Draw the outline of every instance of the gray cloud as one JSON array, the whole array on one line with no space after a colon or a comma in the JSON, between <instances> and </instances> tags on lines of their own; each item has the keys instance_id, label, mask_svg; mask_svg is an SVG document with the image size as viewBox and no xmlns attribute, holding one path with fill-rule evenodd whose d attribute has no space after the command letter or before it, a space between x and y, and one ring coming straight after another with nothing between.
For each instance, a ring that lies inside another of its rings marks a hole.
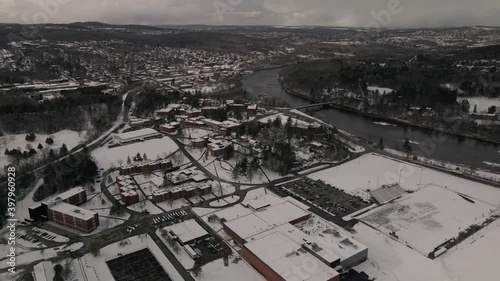
<instances>
[{"instance_id":1,"label":"gray cloud","mask_svg":"<svg viewBox=\"0 0 500 281\"><path fill-rule=\"evenodd\" d=\"M20 23L45 22L65 23L79 21L99 21L120 24L187 24L268 25L307 25L352 26L416 27L483 25L500 25L500 1L496 0L303 0L139 0L0 0L0 22L16 22Z\"/></svg>"}]
</instances>

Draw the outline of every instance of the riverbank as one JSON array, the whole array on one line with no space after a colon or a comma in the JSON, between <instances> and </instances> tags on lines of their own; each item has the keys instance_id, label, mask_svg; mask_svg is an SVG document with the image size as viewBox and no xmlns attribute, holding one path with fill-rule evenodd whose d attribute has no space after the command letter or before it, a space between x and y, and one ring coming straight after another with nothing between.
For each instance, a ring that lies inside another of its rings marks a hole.
<instances>
[{"instance_id":1,"label":"riverbank","mask_svg":"<svg viewBox=\"0 0 500 281\"><path fill-rule=\"evenodd\" d=\"M498 145L500 145L500 140L497 140L476 135L477 134L470 134L462 133L446 129L438 128L427 125L421 124L416 124L410 121L394 117L386 116L368 112L364 112L356 108L332 102L331 101L330 105L337 109L346 111L382 121L385 121L395 123L398 125L412 126L418 128L460 137L470 138L476 140L487 142ZM314 102L321 103L321 101L318 101L296 91L290 89L285 86L279 78L279 81L284 91L292 95Z\"/></svg>"}]
</instances>

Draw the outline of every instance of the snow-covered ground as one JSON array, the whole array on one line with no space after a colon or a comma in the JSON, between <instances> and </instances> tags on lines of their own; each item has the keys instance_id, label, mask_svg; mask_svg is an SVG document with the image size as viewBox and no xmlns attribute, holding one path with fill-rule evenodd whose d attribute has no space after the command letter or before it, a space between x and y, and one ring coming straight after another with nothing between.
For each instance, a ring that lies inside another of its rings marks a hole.
<instances>
[{"instance_id":1,"label":"snow-covered ground","mask_svg":"<svg viewBox=\"0 0 500 281\"><path fill-rule=\"evenodd\" d=\"M42 234L45 233L54 237L53 239L50 239L50 241L62 243L69 242L69 238L65 237L47 230L42 229L35 227L32 230L33 232Z\"/></svg>"},{"instance_id":2,"label":"snow-covered ground","mask_svg":"<svg viewBox=\"0 0 500 281\"><path fill-rule=\"evenodd\" d=\"M177 145L168 137L165 137L161 139L153 139L142 142L111 148L105 146L97 149L92 152L92 156L96 159L98 166L107 169L111 167L116 167L120 166L119 161L126 165L128 156L132 158L139 152L142 156L145 152L149 159L155 159L167 156L178 149Z\"/></svg>"},{"instance_id":3,"label":"snow-covered ground","mask_svg":"<svg viewBox=\"0 0 500 281\"><path fill-rule=\"evenodd\" d=\"M213 201L208 205L215 207L220 207L225 206L238 201L241 198L238 196L231 196L223 199Z\"/></svg>"},{"instance_id":4,"label":"snow-covered ground","mask_svg":"<svg viewBox=\"0 0 500 281\"><path fill-rule=\"evenodd\" d=\"M470 107L470 112L472 112L476 104L477 106L477 113L486 113L489 107L494 106L500 107L500 98L496 98L476 97L468 97L464 98L458 98L457 100L460 104L462 100L467 99L469 101Z\"/></svg>"},{"instance_id":5,"label":"snow-covered ground","mask_svg":"<svg viewBox=\"0 0 500 281\"><path fill-rule=\"evenodd\" d=\"M182 198L181 199L175 200L170 200L158 203L156 204L159 206L163 209L167 211L173 210L190 205L188 201L186 199Z\"/></svg>"},{"instance_id":6,"label":"snow-covered ground","mask_svg":"<svg viewBox=\"0 0 500 281\"><path fill-rule=\"evenodd\" d=\"M354 238L369 247L369 260L356 267L356 270L365 272L371 277L381 281L399 281L403 280L420 281L436 280L441 281L500 280L500 272L498 268L498 261L500 257L500 219L460 243L457 248L452 248L446 253L434 260L429 259L406 246L363 224L359 223L354 227L355 231Z\"/></svg>"},{"instance_id":7,"label":"snow-covered ground","mask_svg":"<svg viewBox=\"0 0 500 281\"><path fill-rule=\"evenodd\" d=\"M434 249L448 240L458 236L460 231L463 231L472 225L480 225L492 215L496 207L487 204L479 201L468 201L454 192L442 187L431 185L414 193L406 195L392 203L376 209L357 218L359 218L387 235L391 232L398 236L397 240L411 247L425 256L434 251Z\"/></svg>"},{"instance_id":8,"label":"snow-covered ground","mask_svg":"<svg viewBox=\"0 0 500 281\"><path fill-rule=\"evenodd\" d=\"M26 146L29 144L36 150L39 155L43 152L37 148L40 143L48 153L49 149L54 149L56 151L65 143L69 151L70 150L82 142L84 142L86 138L86 131L78 132L70 130L63 130L50 135L53 136L54 143L51 145L44 143L49 135L35 134L36 138L33 142L29 142L25 140L26 134L6 135L0 138L0 146L2 150L0 154L0 168L10 163L8 156L4 155L5 148L12 149L20 149L22 152L27 150ZM3 140L7 141L7 147L4 146Z\"/></svg>"},{"instance_id":9,"label":"snow-covered ground","mask_svg":"<svg viewBox=\"0 0 500 281\"><path fill-rule=\"evenodd\" d=\"M369 198L368 190L372 190L384 184L398 183L406 190L414 191L428 184L434 184L448 188L451 190L465 194L475 199L481 200L491 205L500 207L500 190L494 187L457 177L453 175L437 171L376 154L367 154L358 158L338 166L309 175L308 177L314 180L320 179L349 193L354 195L358 195L364 198Z\"/></svg>"},{"instance_id":10,"label":"snow-covered ground","mask_svg":"<svg viewBox=\"0 0 500 281\"><path fill-rule=\"evenodd\" d=\"M158 214L163 213L163 211L154 205L151 201L147 200L144 200L142 201L127 207L129 209L138 212L149 211L150 214Z\"/></svg>"},{"instance_id":11,"label":"snow-covered ground","mask_svg":"<svg viewBox=\"0 0 500 281\"><path fill-rule=\"evenodd\" d=\"M266 117L265 117L259 120L260 123L265 124L269 122L269 121L273 122L278 116L281 118L281 125L285 125L289 117L282 113L277 114L273 115ZM311 125L315 126L319 125L315 122L311 123L301 120L295 118L291 118L292 122L293 127L296 123L298 128L307 128Z\"/></svg>"},{"instance_id":12,"label":"snow-covered ground","mask_svg":"<svg viewBox=\"0 0 500 281\"><path fill-rule=\"evenodd\" d=\"M43 179L40 179L35 185L33 189L29 193L25 195L24 199L17 202L16 215L16 219L17 217L18 221L22 221L26 218L29 218L29 212L28 208L33 206L37 204L37 202L33 201L33 196L34 192L38 189L39 186L43 184Z\"/></svg>"},{"instance_id":13,"label":"snow-covered ground","mask_svg":"<svg viewBox=\"0 0 500 281\"><path fill-rule=\"evenodd\" d=\"M248 184L257 184L269 182L266 177L259 169L255 172L252 179L249 179L248 177L241 175L236 180L233 178L232 169L236 163L238 157L236 156L229 160L221 161L220 160L210 156L207 158L201 156L204 152L204 150L196 149L190 149L189 152L194 158L199 159L200 164L202 164L211 174L216 175L220 178L227 181L232 182ZM277 179L282 177L275 172L269 170L264 167L264 171L271 181Z\"/></svg>"},{"instance_id":14,"label":"snow-covered ground","mask_svg":"<svg viewBox=\"0 0 500 281\"><path fill-rule=\"evenodd\" d=\"M214 132L212 131L199 128L186 128L184 129L183 130L183 135L184 137L194 139L206 137L212 134L214 134Z\"/></svg>"},{"instance_id":15,"label":"snow-covered ground","mask_svg":"<svg viewBox=\"0 0 500 281\"><path fill-rule=\"evenodd\" d=\"M356 232L352 238L368 247L369 251L367 261L355 267L356 270L363 271L373 278L379 281L405 281L409 280L414 281L450 281L455 280L448 275L439 263L431 260L416 252L400 243L389 238L383 234L359 222L354 228Z\"/></svg>"}]
</instances>

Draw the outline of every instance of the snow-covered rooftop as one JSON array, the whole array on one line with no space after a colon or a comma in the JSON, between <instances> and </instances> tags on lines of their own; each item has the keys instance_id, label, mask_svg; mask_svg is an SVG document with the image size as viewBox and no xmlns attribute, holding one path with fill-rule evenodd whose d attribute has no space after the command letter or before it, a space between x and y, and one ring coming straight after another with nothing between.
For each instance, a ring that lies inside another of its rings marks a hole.
<instances>
[{"instance_id":1,"label":"snow-covered rooftop","mask_svg":"<svg viewBox=\"0 0 500 281\"><path fill-rule=\"evenodd\" d=\"M160 135L160 133L159 132L155 130L150 128L145 128L147 129L144 129L128 132L127 133L115 134L115 138L116 137L122 140L129 140L156 135Z\"/></svg>"},{"instance_id":2,"label":"snow-covered rooftop","mask_svg":"<svg viewBox=\"0 0 500 281\"><path fill-rule=\"evenodd\" d=\"M177 224L168 227L168 230L172 231L177 237L181 243L185 244L196 239L198 239L208 235L208 232L204 229L193 219Z\"/></svg>"},{"instance_id":3,"label":"snow-covered rooftop","mask_svg":"<svg viewBox=\"0 0 500 281\"><path fill-rule=\"evenodd\" d=\"M58 212L73 216L73 217L81 219L86 221L93 218L94 217L96 213L83 208L62 202L50 208L51 209Z\"/></svg>"},{"instance_id":4,"label":"snow-covered rooftop","mask_svg":"<svg viewBox=\"0 0 500 281\"><path fill-rule=\"evenodd\" d=\"M294 242L282 234L278 232L264 237L258 240L245 244L245 247L254 255L285 280L321 281L330 280L340 274L325 264Z\"/></svg>"},{"instance_id":5,"label":"snow-covered rooftop","mask_svg":"<svg viewBox=\"0 0 500 281\"><path fill-rule=\"evenodd\" d=\"M281 225L310 215L310 213L287 201L282 202L282 203L268 207L264 210L255 212L250 214L225 223L225 225L240 237L245 240L248 238L265 231ZM258 200L253 202L259 202Z\"/></svg>"},{"instance_id":6,"label":"snow-covered rooftop","mask_svg":"<svg viewBox=\"0 0 500 281\"><path fill-rule=\"evenodd\" d=\"M54 202L58 200L65 200L73 196L85 191L86 190L82 187L76 187L60 194L56 197L50 200L46 201L46 203L50 203Z\"/></svg>"}]
</instances>

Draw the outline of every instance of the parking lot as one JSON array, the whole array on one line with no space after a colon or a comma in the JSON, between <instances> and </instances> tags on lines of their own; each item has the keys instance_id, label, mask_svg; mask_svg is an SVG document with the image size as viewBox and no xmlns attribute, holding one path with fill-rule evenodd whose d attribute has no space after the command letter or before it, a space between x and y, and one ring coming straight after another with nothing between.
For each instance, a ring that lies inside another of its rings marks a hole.
<instances>
[{"instance_id":1,"label":"parking lot","mask_svg":"<svg viewBox=\"0 0 500 281\"><path fill-rule=\"evenodd\" d=\"M201 258L206 260L209 259L209 260L216 259L223 256L224 250L224 249L220 241L219 241L215 237L211 236L201 240L197 241L194 243L190 244L191 247L199 252Z\"/></svg>"},{"instance_id":2,"label":"parking lot","mask_svg":"<svg viewBox=\"0 0 500 281\"><path fill-rule=\"evenodd\" d=\"M150 251L148 248L126 255L120 257L106 262L113 276L116 281L171 281L171 279Z\"/></svg>"},{"instance_id":3,"label":"parking lot","mask_svg":"<svg viewBox=\"0 0 500 281\"><path fill-rule=\"evenodd\" d=\"M331 214L342 217L348 215L364 208L370 205L369 203L364 201L359 197L352 196L335 187L326 184L321 181L316 181L308 179L296 181L278 187L279 190L301 201L306 201Z\"/></svg>"},{"instance_id":4,"label":"parking lot","mask_svg":"<svg viewBox=\"0 0 500 281\"><path fill-rule=\"evenodd\" d=\"M184 210L180 210L178 211L172 212L167 214L163 214L159 216L155 217L151 220L153 225L159 228L161 228L175 224L179 223L192 217L193 216Z\"/></svg>"}]
</instances>

